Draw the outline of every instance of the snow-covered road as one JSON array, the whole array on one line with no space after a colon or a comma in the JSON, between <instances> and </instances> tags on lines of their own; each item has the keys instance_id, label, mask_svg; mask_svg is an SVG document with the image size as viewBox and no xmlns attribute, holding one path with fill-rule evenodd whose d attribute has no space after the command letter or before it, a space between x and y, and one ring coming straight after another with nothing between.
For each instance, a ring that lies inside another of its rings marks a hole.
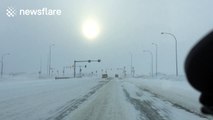
<instances>
[{"instance_id":1,"label":"snow-covered road","mask_svg":"<svg viewBox=\"0 0 213 120\"><path fill-rule=\"evenodd\" d=\"M148 90L143 88L139 83L132 80L112 79L108 80L94 79L82 79L58 80L48 80L28 81L6 82L0 82L0 119L3 120L182 120L207 120L212 118L210 118L195 112L189 110L185 107L165 98L160 95Z\"/></svg>"},{"instance_id":2,"label":"snow-covered road","mask_svg":"<svg viewBox=\"0 0 213 120\"><path fill-rule=\"evenodd\" d=\"M190 112L186 109L161 98L157 95L138 87L134 84L127 81L119 80L112 80L102 88L87 101L75 111L66 117L66 120L72 120L70 119L81 120L181 120L179 119L188 120L204 120L208 119L205 116Z\"/></svg>"}]
</instances>

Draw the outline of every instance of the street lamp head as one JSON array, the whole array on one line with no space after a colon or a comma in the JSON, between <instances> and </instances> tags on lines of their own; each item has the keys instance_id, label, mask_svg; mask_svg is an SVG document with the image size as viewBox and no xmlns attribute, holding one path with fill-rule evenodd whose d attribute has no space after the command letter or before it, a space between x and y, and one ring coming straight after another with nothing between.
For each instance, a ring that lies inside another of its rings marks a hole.
<instances>
[{"instance_id":1,"label":"street lamp head","mask_svg":"<svg viewBox=\"0 0 213 120\"><path fill-rule=\"evenodd\" d=\"M5 55L10 55L10 53L6 53Z\"/></svg>"},{"instance_id":2,"label":"street lamp head","mask_svg":"<svg viewBox=\"0 0 213 120\"><path fill-rule=\"evenodd\" d=\"M7 55L10 55L10 53L6 53L1 56L3 57Z\"/></svg>"},{"instance_id":3,"label":"street lamp head","mask_svg":"<svg viewBox=\"0 0 213 120\"><path fill-rule=\"evenodd\" d=\"M164 34L164 32L161 32L161 34Z\"/></svg>"},{"instance_id":4,"label":"street lamp head","mask_svg":"<svg viewBox=\"0 0 213 120\"><path fill-rule=\"evenodd\" d=\"M158 44L156 43L152 43L153 46L154 44L157 48Z\"/></svg>"},{"instance_id":5,"label":"street lamp head","mask_svg":"<svg viewBox=\"0 0 213 120\"><path fill-rule=\"evenodd\" d=\"M98 58L98 62L101 62L100 58L99 60Z\"/></svg>"},{"instance_id":6,"label":"street lamp head","mask_svg":"<svg viewBox=\"0 0 213 120\"><path fill-rule=\"evenodd\" d=\"M48 46L51 47L55 46L55 44L51 44L51 45Z\"/></svg>"}]
</instances>

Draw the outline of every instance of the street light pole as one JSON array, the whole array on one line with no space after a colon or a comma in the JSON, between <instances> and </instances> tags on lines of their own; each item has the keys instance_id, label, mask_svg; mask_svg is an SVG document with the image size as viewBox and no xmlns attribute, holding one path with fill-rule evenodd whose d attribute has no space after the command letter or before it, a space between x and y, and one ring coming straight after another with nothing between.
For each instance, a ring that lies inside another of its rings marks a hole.
<instances>
[{"instance_id":1,"label":"street light pole","mask_svg":"<svg viewBox=\"0 0 213 120\"><path fill-rule=\"evenodd\" d=\"M153 53L149 50L144 50L143 52L149 53L151 57L151 74L153 78Z\"/></svg>"},{"instance_id":2,"label":"street light pole","mask_svg":"<svg viewBox=\"0 0 213 120\"><path fill-rule=\"evenodd\" d=\"M131 69L130 67L131 78L133 76L133 72L132 68L133 70L132 61L132 53L130 53L131 57Z\"/></svg>"},{"instance_id":3,"label":"street light pole","mask_svg":"<svg viewBox=\"0 0 213 120\"><path fill-rule=\"evenodd\" d=\"M154 43L151 44L154 45L156 49L156 67L155 65L156 69L156 75L157 77L158 70L157 66L158 68L158 44Z\"/></svg>"},{"instance_id":4,"label":"street light pole","mask_svg":"<svg viewBox=\"0 0 213 120\"><path fill-rule=\"evenodd\" d=\"M9 55L11 54L9 53L5 53L7 54L3 54L1 57L1 79L3 77L3 73L4 65L4 56Z\"/></svg>"},{"instance_id":5,"label":"street light pole","mask_svg":"<svg viewBox=\"0 0 213 120\"><path fill-rule=\"evenodd\" d=\"M78 61L74 60L74 79L76 76L76 62Z\"/></svg>"},{"instance_id":6,"label":"street light pole","mask_svg":"<svg viewBox=\"0 0 213 120\"><path fill-rule=\"evenodd\" d=\"M175 48L176 62L176 76L178 76L178 64L177 51L177 40L174 34L171 33L161 32L161 34L165 34L169 35L173 37L175 41Z\"/></svg>"},{"instance_id":7,"label":"street light pole","mask_svg":"<svg viewBox=\"0 0 213 120\"><path fill-rule=\"evenodd\" d=\"M49 68L48 73L50 77L51 65L51 54L52 50L51 52L52 46L54 46L54 44L51 44L49 47Z\"/></svg>"}]
</instances>

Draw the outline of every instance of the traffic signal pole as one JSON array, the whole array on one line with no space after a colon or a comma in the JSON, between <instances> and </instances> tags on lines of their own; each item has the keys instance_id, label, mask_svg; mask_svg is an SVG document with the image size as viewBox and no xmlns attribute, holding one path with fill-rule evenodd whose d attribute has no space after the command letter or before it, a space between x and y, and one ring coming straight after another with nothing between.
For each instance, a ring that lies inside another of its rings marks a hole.
<instances>
[{"instance_id":1,"label":"traffic signal pole","mask_svg":"<svg viewBox=\"0 0 213 120\"><path fill-rule=\"evenodd\" d=\"M97 60L80 60L78 61L74 60L74 78L76 78L76 63L79 62L89 62L87 63L96 62L101 62L101 60L99 59Z\"/></svg>"}]
</instances>

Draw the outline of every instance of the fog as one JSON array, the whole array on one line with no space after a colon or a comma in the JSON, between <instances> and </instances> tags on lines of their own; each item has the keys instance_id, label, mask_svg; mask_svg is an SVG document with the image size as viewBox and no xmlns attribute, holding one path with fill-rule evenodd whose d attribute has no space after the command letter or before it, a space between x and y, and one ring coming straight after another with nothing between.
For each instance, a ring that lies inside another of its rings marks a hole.
<instances>
[{"instance_id":1,"label":"fog","mask_svg":"<svg viewBox=\"0 0 213 120\"><path fill-rule=\"evenodd\" d=\"M173 37L165 34L162 35L161 32L167 32L175 35L178 43L178 65L180 74L184 74L183 68L185 57L193 45L213 28L213 20L212 9L213 0L189 0L185 1L181 0L109 0L52 0L44 0L28 1L22 0L16 1L0 0L0 55L10 52L10 55L4 57L4 73L11 73L21 72L34 73L38 73L41 64L43 73L47 72L49 48L50 44L55 44L52 48L52 67L57 70L62 71L64 66L71 66L75 60L101 59L101 63L82 63L77 65L88 65L82 72L91 72L95 70L108 69L113 69L126 67L128 74L131 63L131 54L132 56L132 65L134 66L136 74L150 74L150 58L149 54L143 52L143 50L149 50L153 52L155 64L155 48L152 43L158 44L158 72L169 74L175 74L175 42ZM8 6L14 7L16 9L36 9L41 8L62 9L62 16L16 16L12 18L6 15L6 10ZM92 41L88 40L82 33L81 27L83 22L90 16L100 24L100 34Z\"/></svg>"}]
</instances>

